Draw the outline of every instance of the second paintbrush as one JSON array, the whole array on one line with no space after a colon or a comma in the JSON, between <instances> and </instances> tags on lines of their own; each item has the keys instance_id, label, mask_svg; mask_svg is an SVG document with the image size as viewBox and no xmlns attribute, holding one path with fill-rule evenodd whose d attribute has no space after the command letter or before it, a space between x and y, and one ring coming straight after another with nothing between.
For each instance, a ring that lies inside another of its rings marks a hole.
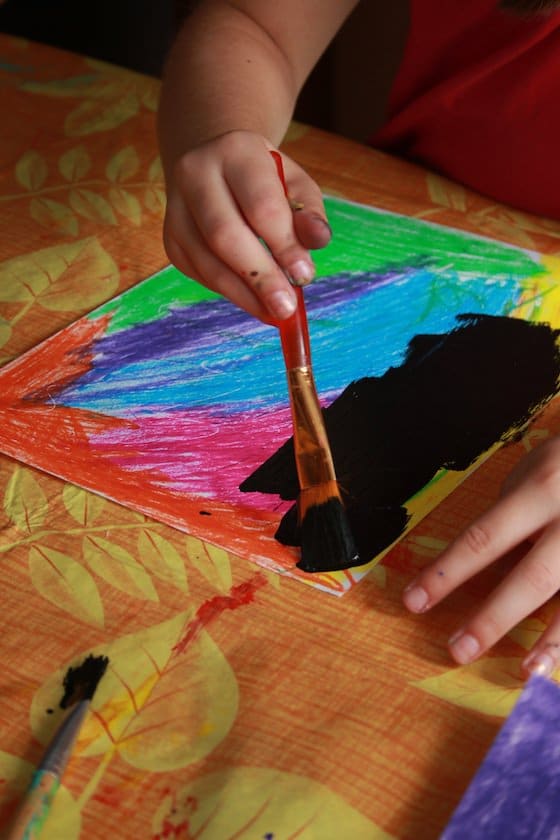
<instances>
[{"instance_id":1,"label":"second paintbrush","mask_svg":"<svg viewBox=\"0 0 560 840\"><path fill-rule=\"evenodd\" d=\"M312 371L308 324L302 287L295 287L297 306L294 315L278 324L287 376L293 425L294 452L300 490L298 501L298 518L301 541L301 558L297 566L307 572L331 571L358 565L360 561L343 503L335 472L334 464ZM273 156L286 196L287 192L281 156L278 152L272 151Z\"/></svg>"}]
</instances>

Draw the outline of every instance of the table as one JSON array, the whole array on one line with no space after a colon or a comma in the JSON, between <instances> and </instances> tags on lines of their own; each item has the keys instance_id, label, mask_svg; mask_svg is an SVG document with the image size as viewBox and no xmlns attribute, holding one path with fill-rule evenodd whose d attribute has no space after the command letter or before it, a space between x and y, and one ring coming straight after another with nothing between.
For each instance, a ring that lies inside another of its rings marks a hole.
<instances>
[{"instance_id":1,"label":"table","mask_svg":"<svg viewBox=\"0 0 560 840\"><path fill-rule=\"evenodd\" d=\"M458 669L449 660L445 641L500 573L497 567L470 583L427 616L410 616L401 605L402 588L460 529L496 497L502 480L522 454L560 429L560 408L554 402L520 440L494 455L398 545L365 580L341 600L275 575L262 575L257 587L254 566L136 513L0 456L0 551L2 574L0 717L0 824L7 819L43 749L40 735L49 722L44 699L70 663L94 649L132 650L146 672L142 691L131 691L122 672L123 695L107 709L97 710L78 745L43 835L47 838L277 838L434 838L440 833L522 688L518 665L552 610L550 603L513 631L477 664ZM159 82L115 67L8 36L0 36L0 85L3 128L0 140L0 363L6 363L99 304L167 264L160 236L165 200L154 126ZM283 148L315 177L325 192L489 236L549 254L559 254L560 225L500 206L421 168L314 129L294 123ZM138 560L149 534L156 543L153 581L156 597L142 599L103 579L96 580L104 614L96 625L83 619L63 579L42 573L52 557L67 556L83 567L83 540L103 538L114 563ZM194 616L200 619L196 644L182 661L170 658L167 629ZM181 766L166 766L154 744L165 738L186 741ZM209 709L214 723L213 748L202 755L196 740ZM44 281L25 285L25 266L45 265ZM178 560L186 575L161 575Z\"/></svg>"}]
</instances>

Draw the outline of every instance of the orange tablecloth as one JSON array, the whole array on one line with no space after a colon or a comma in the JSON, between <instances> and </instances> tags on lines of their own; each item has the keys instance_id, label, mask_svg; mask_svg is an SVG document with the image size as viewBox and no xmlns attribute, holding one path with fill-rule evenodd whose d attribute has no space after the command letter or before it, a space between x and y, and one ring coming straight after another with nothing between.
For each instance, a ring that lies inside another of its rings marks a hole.
<instances>
[{"instance_id":1,"label":"orange tablecloth","mask_svg":"<svg viewBox=\"0 0 560 840\"><path fill-rule=\"evenodd\" d=\"M478 663L458 669L449 661L445 641L497 576L497 569L470 583L426 617L410 617L401 606L401 591L410 577L495 498L503 478L520 455L560 428L559 408L554 403L521 440L496 454L414 530L354 591L340 599L256 570L249 563L3 457L0 461L1 634L0 639L0 820L7 819L42 752L66 669L92 651L108 653L120 691L94 711L75 752L44 833L45 838L274 838L433 838L441 831L521 689L519 662L544 624L551 604L517 628ZM5 362L167 263L160 238L164 195L154 127L158 82L110 66L5 36L0 38L0 362ZM421 169L324 133L294 124L284 148L313 174L326 192L494 237L548 253L559 252L560 225L505 209ZM123 584L122 566L142 563L152 587L132 591ZM95 572L87 569L87 540L103 547L107 563ZM173 655L173 639L190 621L194 639L183 656ZM83 607L92 584L99 600L95 622ZM167 762L162 743L184 744Z\"/></svg>"}]
</instances>

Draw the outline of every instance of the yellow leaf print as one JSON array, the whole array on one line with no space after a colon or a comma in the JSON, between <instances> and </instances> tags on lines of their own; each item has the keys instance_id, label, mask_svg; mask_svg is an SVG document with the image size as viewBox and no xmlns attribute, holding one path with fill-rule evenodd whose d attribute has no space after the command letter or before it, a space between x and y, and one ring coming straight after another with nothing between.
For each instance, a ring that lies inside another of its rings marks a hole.
<instances>
[{"instance_id":1,"label":"yellow leaf print","mask_svg":"<svg viewBox=\"0 0 560 840\"><path fill-rule=\"evenodd\" d=\"M463 187L441 176L428 172L426 175L426 180L429 196L432 202L437 205L464 212L467 208L466 190Z\"/></svg>"},{"instance_id":2,"label":"yellow leaf print","mask_svg":"<svg viewBox=\"0 0 560 840\"><path fill-rule=\"evenodd\" d=\"M41 840L76 840L80 837L81 823L81 816L77 803L64 785L60 785L58 789L41 830ZM31 781L32 776L36 768L29 762L4 751L0 751L0 810L4 815L12 812L20 801Z\"/></svg>"},{"instance_id":3,"label":"yellow leaf print","mask_svg":"<svg viewBox=\"0 0 560 840\"><path fill-rule=\"evenodd\" d=\"M51 199L43 197L39 198L33 198L30 203L30 213L33 219L47 229L63 234L77 236L79 231L79 223L77 218L73 212L65 205Z\"/></svg>"},{"instance_id":4,"label":"yellow leaf print","mask_svg":"<svg viewBox=\"0 0 560 840\"><path fill-rule=\"evenodd\" d=\"M46 495L31 470L18 466L14 468L7 485L4 497L4 509L10 519L20 531L31 533L41 527L48 511L49 504Z\"/></svg>"},{"instance_id":5,"label":"yellow leaf print","mask_svg":"<svg viewBox=\"0 0 560 840\"><path fill-rule=\"evenodd\" d=\"M115 183L121 183L129 179L138 172L140 165L138 154L133 146L129 145L112 156L109 161L106 168L106 173L109 180Z\"/></svg>"},{"instance_id":6,"label":"yellow leaf print","mask_svg":"<svg viewBox=\"0 0 560 840\"><path fill-rule=\"evenodd\" d=\"M191 536L186 536L186 543L188 559L201 573L216 590L223 592L228 592L232 584L232 576L230 559L228 554L225 550L209 544Z\"/></svg>"},{"instance_id":7,"label":"yellow leaf print","mask_svg":"<svg viewBox=\"0 0 560 840\"><path fill-rule=\"evenodd\" d=\"M246 840L266 838L295 838L302 840L391 840L391 836L368 819L325 785L307 777L270 768L239 766L203 775L179 789L166 794L152 821L152 840L163 840L168 837L195 837L199 840L220 840L233 837Z\"/></svg>"},{"instance_id":8,"label":"yellow leaf print","mask_svg":"<svg viewBox=\"0 0 560 840\"><path fill-rule=\"evenodd\" d=\"M44 546L34 545L29 550L29 566L31 581L40 594L57 607L90 624L100 627L104 626L104 616L103 605L96 584L89 572L79 563L71 557L58 551Z\"/></svg>"},{"instance_id":9,"label":"yellow leaf print","mask_svg":"<svg viewBox=\"0 0 560 840\"><path fill-rule=\"evenodd\" d=\"M142 210L139 200L131 192L119 187L112 187L109 191L109 198L114 208L122 215L127 218L136 225L140 225L142 218Z\"/></svg>"},{"instance_id":10,"label":"yellow leaf print","mask_svg":"<svg viewBox=\"0 0 560 840\"><path fill-rule=\"evenodd\" d=\"M306 135L309 131L309 127L302 123L296 121L292 121L289 126L286 134L284 138L283 142L287 143L291 142L295 142L299 140Z\"/></svg>"},{"instance_id":11,"label":"yellow leaf print","mask_svg":"<svg viewBox=\"0 0 560 840\"><path fill-rule=\"evenodd\" d=\"M120 638L77 657L72 664L79 664L88 654L109 656L109 666L92 700L93 713L84 724L74 751L75 756L100 756L114 749L128 763L136 768L159 772L183 768L205 757L224 739L234 722L238 707L238 687L234 673L220 650L205 630L201 630L183 653L177 654L173 650L194 613L190 610L157 625ZM48 743L63 713L58 708L65 668L50 676L33 698L30 716L31 730L42 744ZM55 709L54 715L45 713L48 708Z\"/></svg>"},{"instance_id":12,"label":"yellow leaf print","mask_svg":"<svg viewBox=\"0 0 560 840\"><path fill-rule=\"evenodd\" d=\"M118 289L119 271L113 259L94 236L71 243L65 243L8 260L0 264L0 300L5 302L38 303L47 310L60 311L75 311L77 295L84 310L88 310L106 300Z\"/></svg>"},{"instance_id":13,"label":"yellow leaf print","mask_svg":"<svg viewBox=\"0 0 560 840\"><path fill-rule=\"evenodd\" d=\"M166 194L162 188L147 188L144 194L144 202L147 209L152 212L160 216L163 216L166 208Z\"/></svg>"},{"instance_id":14,"label":"yellow leaf print","mask_svg":"<svg viewBox=\"0 0 560 840\"><path fill-rule=\"evenodd\" d=\"M147 572L126 549L116 543L98 536L88 535L83 539L83 556L91 570L113 587L134 597L145 600L158 601L158 595Z\"/></svg>"},{"instance_id":15,"label":"yellow leaf print","mask_svg":"<svg viewBox=\"0 0 560 840\"><path fill-rule=\"evenodd\" d=\"M457 667L444 673L413 683L418 688L458 706L475 710L492 716L507 717L511 711L524 685L520 672L520 658L493 658L485 657L469 665Z\"/></svg>"},{"instance_id":16,"label":"yellow leaf print","mask_svg":"<svg viewBox=\"0 0 560 840\"><path fill-rule=\"evenodd\" d=\"M135 91L129 91L125 90L113 99L102 98L83 102L65 119L65 135L72 137L78 137L94 133L113 130L137 114L140 106L139 98Z\"/></svg>"},{"instance_id":17,"label":"yellow leaf print","mask_svg":"<svg viewBox=\"0 0 560 840\"><path fill-rule=\"evenodd\" d=\"M160 91L160 83L158 80L146 79L145 89L141 96L142 103L149 111L156 112L158 107Z\"/></svg>"},{"instance_id":18,"label":"yellow leaf print","mask_svg":"<svg viewBox=\"0 0 560 840\"><path fill-rule=\"evenodd\" d=\"M58 166L60 172L67 181L71 183L75 183L84 177L89 171L92 164L90 156L86 149L82 145L69 150L61 155Z\"/></svg>"},{"instance_id":19,"label":"yellow leaf print","mask_svg":"<svg viewBox=\"0 0 560 840\"><path fill-rule=\"evenodd\" d=\"M4 346L8 342L10 338L12 333L12 329L10 323L4 319L5 318L0 317L0 347Z\"/></svg>"},{"instance_id":20,"label":"yellow leaf print","mask_svg":"<svg viewBox=\"0 0 560 840\"><path fill-rule=\"evenodd\" d=\"M421 535L415 536L413 532L406 540L407 545L413 553L419 556L423 556L432 558L437 556L447 547L447 542L437 538L426 535L426 536Z\"/></svg>"},{"instance_id":21,"label":"yellow leaf print","mask_svg":"<svg viewBox=\"0 0 560 840\"><path fill-rule=\"evenodd\" d=\"M170 583L181 591L187 593L188 587L185 565L179 553L171 543L160 535L154 529L146 528L140 531L138 538L138 555L143 566L156 577L163 581Z\"/></svg>"},{"instance_id":22,"label":"yellow leaf print","mask_svg":"<svg viewBox=\"0 0 560 840\"><path fill-rule=\"evenodd\" d=\"M533 249L535 246L535 241L524 228L517 227L507 220L499 216L494 218L488 216L484 222L484 231L486 235L493 236L507 242L526 248Z\"/></svg>"},{"instance_id":23,"label":"yellow leaf print","mask_svg":"<svg viewBox=\"0 0 560 840\"><path fill-rule=\"evenodd\" d=\"M91 221L105 224L116 225L117 221L114 213L108 201L103 196L88 189L78 188L70 191L69 196L69 201L72 208L79 214Z\"/></svg>"},{"instance_id":24,"label":"yellow leaf print","mask_svg":"<svg viewBox=\"0 0 560 840\"><path fill-rule=\"evenodd\" d=\"M86 526L91 524L95 521L106 506L106 500L99 496L88 492L71 484L65 484L62 493L63 502L66 509L72 518L82 526Z\"/></svg>"},{"instance_id":25,"label":"yellow leaf print","mask_svg":"<svg viewBox=\"0 0 560 840\"><path fill-rule=\"evenodd\" d=\"M546 629L547 625L542 621L533 617L524 620L511 630L509 631L508 636L514 640L518 644L526 650L530 650Z\"/></svg>"},{"instance_id":26,"label":"yellow leaf print","mask_svg":"<svg viewBox=\"0 0 560 840\"><path fill-rule=\"evenodd\" d=\"M15 170L16 177L19 183L27 190L32 191L39 189L47 178L48 170L47 164L43 156L33 150L29 150L18 160Z\"/></svg>"},{"instance_id":27,"label":"yellow leaf print","mask_svg":"<svg viewBox=\"0 0 560 840\"><path fill-rule=\"evenodd\" d=\"M151 182L163 182L163 169L160 155L153 160L148 169L148 177Z\"/></svg>"}]
</instances>

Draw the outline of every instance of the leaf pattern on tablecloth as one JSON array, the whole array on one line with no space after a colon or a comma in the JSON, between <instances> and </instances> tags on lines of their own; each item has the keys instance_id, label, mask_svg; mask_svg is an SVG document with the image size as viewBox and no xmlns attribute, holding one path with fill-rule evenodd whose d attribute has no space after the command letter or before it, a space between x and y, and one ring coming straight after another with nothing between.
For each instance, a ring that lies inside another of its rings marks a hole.
<instances>
[{"instance_id":1,"label":"leaf pattern on tablecloth","mask_svg":"<svg viewBox=\"0 0 560 840\"><path fill-rule=\"evenodd\" d=\"M507 717L511 711L520 694L524 684L520 670L521 659L516 657L485 657L468 665L456 667L446 672L412 683L416 687L433 695L456 705L494 716Z\"/></svg>"},{"instance_id":2,"label":"leaf pattern on tablecloth","mask_svg":"<svg viewBox=\"0 0 560 840\"><path fill-rule=\"evenodd\" d=\"M16 465L7 484L3 501L4 510L15 526L24 533L31 533L40 528L43 524L49 508L49 502L33 471L20 465Z\"/></svg>"},{"instance_id":3,"label":"leaf pattern on tablecloth","mask_svg":"<svg viewBox=\"0 0 560 840\"><path fill-rule=\"evenodd\" d=\"M90 154L84 146L76 146L63 153L58 160L58 167L60 172L68 183L74 183L80 180L86 176L92 167L92 162Z\"/></svg>"},{"instance_id":4,"label":"leaf pattern on tablecloth","mask_svg":"<svg viewBox=\"0 0 560 840\"><path fill-rule=\"evenodd\" d=\"M163 171L159 155L152 160L145 175L141 174L142 162L134 144L128 144L112 154L104 167L103 176L86 178L92 167L92 159L85 146L76 146L61 154L54 172L64 179L47 179L49 172L46 161L37 152L30 150L19 159L15 167L15 179L24 189L23 193L6 196L3 200L29 199L29 212L32 219L53 234L63 237L77 237L84 221L99 226L114 226L118 224L118 214L134 225L139 226L143 220L142 201L148 211L162 217L166 203Z\"/></svg>"},{"instance_id":5,"label":"leaf pattern on tablecloth","mask_svg":"<svg viewBox=\"0 0 560 840\"><path fill-rule=\"evenodd\" d=\"M192 783L166 791L160 806L153 817L151 840L163 840L170 837L198 838L198 840L212 840L216 838L237 838L244 840L267 838L297 838L301 840L336 840L347 838L354 840L391 840L391 836L364 816L329 788L308 777L267 767L231 767L224 770L200 776Z\"/></svg>"},{"instance_id":6,"label":"leaf pattern on tablecloth","mask_svg":"<svg viewBox=\"0 0 560 840\"><path fill-rule=\"evenodd\" d=\"M193 536L187 536L185 540L188 560L206 579L215 589L221 592L227 592L232 584L232 577L230 557L227 551L219 547L205 542Z\"/></svg>"},{"instance_id":7,"label":"leaf pattern on tablecloth","mask_svg":"<svg viewBox=\"0 0 560 840\"><path fill-rule=\"evenodd\" d=\"M102 497L71 484L65 484L62 490L62 500L65 508L72 518L79 524L85 526L93 524L98 518L107 506L107 501Z\"/></svg>"},{"instance_id":8,"label":"leaf pattern on tablecloth","mask_svg":"<svg viewBox=\"0 0 560 840\"><path fill-rule=\"evenodd\" d=\"M96 534L90 534L83 539L82 552L85 561L92 572L100 577L111 586L133 597L144 600L155 601L159 600L157 592L147 571L133 556L128 550L115 541L107 539Z\"/></svg>"},{"instance_id":9,"label":"leaf pattern on tablecloth","mask_svg":"<svg viewBox=\"0 0 560 840\"><path fill-rule=\"evenodd\" d=\"M31 217L43 227L54 233L76 237L79 232L79 221L75 214L70 208L58 201L43 196L31 198L29 208Z\"/></svg>"},{"instance_id":10,"label":"leaf pattern on tablecloth","mask_svg":"<svg viewBox=\"0 0 560 840\"><path fill-rule=\"evenodd\" d=\"M6 825L16 811L20 801L31 781L32 775L36 768L30 762L4 751L0 751L0 825ZM62 783L59 787L41 831L41 840L76 840L80 837L81 823L81 815L77 803L67 788Z\"/></svg>"},{"instance_id":11,"label":"leaf pattern on tablecloth","mask_svg":"<svg viewBox=\"0 0 560 840\"><path fill-rule=\"evenodd\" d=\"M0 347L6 344L10 339L12 332L12 328L10 324L7 320L0 316Z\"/></svg>"},{"instance_id":12,"label":"leaf pattern on tablecloth","mask_svg":"<svg viewBox=\"0 0 560 840\"><path fill-rule=\"evenodd\" d=\"M96 237L89 237L82 240L58 245L13 258L0 263L0 302L20 305L13 318L12 324L28 313L30 308L36 305L50 311L74 311L76 306L76 292L80 290L81 304L84 308L96 306L112 295L118 289L119 271L112 258Z\"/></svg>"},{"instance_id":13,"label":"leaf pattern on tablecloth","mask_svg":"<svg viewBox=\"0 0 560 840\"><path fill-rule=\"evenodd\" d=\"M64 125L65 134L70 137L79 137L94 133L112 131L138 114L142 107L152 112L156 110L159 97L159 82L155 79L149 79L131 71L127 71L99 61L87 60L92 72L83 75L45 81L28 81L23 83L23 89L31 93L58 98L67 98L79 100L79 104L67 115Z\"/></svg>"},{"instance_id":14,"label":"leaf pattern on tablecloth","mask_svg":"<svg viewBox=\"0 0 560 840\"><path fill-rule=\"evenodd\" d=\"M74 752L75 756L99 756L115 750L125 762L137 768L159 772L185 767L205 757L224 739L236 718L238 705L238 686L233 670L207 631L201 628L183 652L174 651L195 611L189 610L161 623L116 639L75 658L74 663L82 662L87 654L108 656L110 664L96 691L92 704L93 713L83 726ZM61 685L66 668L51 675L34 695L30 720L34 735L43 744L48 743L63 713L58 709L50 716L45 710L55 708L61 697Z\"/></svg>"},{"instance_id":15,"label":"leaf pattern on tablecloth","mask_svg":"<svg viewBox=\"0 0 560 840\"><path fill-rule=\"evenodd\" d=\"M48 175L48 166L44 156L35 150L28 150L18 160L15 167L15 173L16 179L27 191L36 191L42 187Z\"/></svg>"},{"instance_id":16,"label":"leaf pattern on tablecloth","mask_svg":"<svg viewBox=\"0 0 560 840\"><path fill-rule=\"evenodd\" d=\"M98 588L92 576L84 566L68 554L40 544L35 544L29 550L28 558L30 577L34 586L41 595L57 607L89 624L100 627L104 626L104 609Z\"/></svg>"},{"instance_id":17,"label":"leaf pattern on tablecloth","mask_svg":"<svg viewBox=\"0 0 560 840\"><path fill-rule=\"evenodd\" d=\"M185 562L173 544L162 536L154 528L144 527L139 532L137 542L137 552L139 560L146 569L157 578L172 585L184 593L189 592Z\"/></svg>"}]
</instances>

